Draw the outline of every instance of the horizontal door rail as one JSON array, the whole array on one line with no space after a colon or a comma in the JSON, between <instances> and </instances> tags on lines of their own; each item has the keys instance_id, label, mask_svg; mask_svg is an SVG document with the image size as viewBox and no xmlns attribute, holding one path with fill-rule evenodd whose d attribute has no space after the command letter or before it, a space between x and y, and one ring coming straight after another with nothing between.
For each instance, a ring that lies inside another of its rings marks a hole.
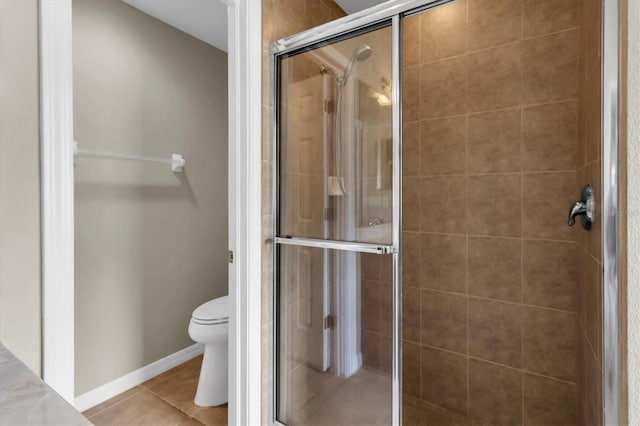
<instances>
[{"instance_id":1,"label":"horizontal door rail","mask_svg":"<svg viewBox=\"0 0 640 426\"><path fill-rule=\"evenodd\" d=\"M350 33L359 29L390 19L395 15L402 14L414 14L440 5L453 0L396 0L385 2L321 25L309 29L273 42L270 47L270 52L276 54L286 53L315 44L326 39Z\"/></svg>"},{"instance_id":2,"label":"horizontal door rail","mask_svg":"<svg viewBox=\"0 0 640 426\"><path fill-rule=\"evenodd\" d=\"M380 254L391 254L397 252L397 249L392 245L383 245L371 243L352 242L329 240L306 238L285 236L285 237L274 237L274 243L288 245L330 249L367 253Z\"/></svg>"}]
</instances>

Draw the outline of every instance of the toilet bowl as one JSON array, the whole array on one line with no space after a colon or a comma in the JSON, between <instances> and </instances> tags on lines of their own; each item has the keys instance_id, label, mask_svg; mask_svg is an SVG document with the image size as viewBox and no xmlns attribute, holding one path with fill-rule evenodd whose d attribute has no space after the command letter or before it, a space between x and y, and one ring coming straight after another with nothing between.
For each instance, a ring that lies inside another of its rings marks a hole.
<instances>
[{"instance_id":1,"label":"toilet bowl","mask_svg":"<svg viewBox=\"0 0 640 426\"><path fill-rule=\"evenodd\" d=\"M204 354L194 403L199 406L214 406L223 404L228 401L228 296L224 296L205 303L196 308L193 312L188 331L190 338L194 341L205 345Z\"/></svg>"}]
</instances>

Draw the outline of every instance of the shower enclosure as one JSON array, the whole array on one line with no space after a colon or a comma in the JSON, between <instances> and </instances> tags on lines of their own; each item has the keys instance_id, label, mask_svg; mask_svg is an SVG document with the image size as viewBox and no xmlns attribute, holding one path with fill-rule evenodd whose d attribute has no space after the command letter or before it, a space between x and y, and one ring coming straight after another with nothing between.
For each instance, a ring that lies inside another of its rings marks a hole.
<instances>
[{"instance_id":1,"label":"shower enclosure","mask_svg":"<svg viewBox=\"0 0 640 426\"><path fill-rule=\"evenodd\" d=\"M274 306L272 422L286 425L479 424L611 424L617 423L617 365L616 290L615 216L602 213L615 210L615 136L611 132L611 115L603 101L615 81L610 48L603 51L600 40L612 37L602 30L602 17L616 12L600 0L535 3L515 0L406 1L385 4L271 44L274 180ZM566 214L586 215L586 206L595 206L590 229ZM582 199L583 187L592 190L595 204Z\"/></svg>"}]
</instances>

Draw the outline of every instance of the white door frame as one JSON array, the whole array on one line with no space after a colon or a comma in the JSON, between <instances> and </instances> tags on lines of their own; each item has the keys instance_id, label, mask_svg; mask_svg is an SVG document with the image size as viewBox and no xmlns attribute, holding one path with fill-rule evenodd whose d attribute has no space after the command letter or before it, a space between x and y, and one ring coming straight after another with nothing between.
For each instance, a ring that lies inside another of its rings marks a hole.
<instances>
[{"instance_id":1,"label":"white door frame","mask_svg":"<svg viewBox=\"0 0 640 426\"><path fill-rule=\"evenodd\" d=\"M42 285L42 372L44 380L65 399L73 404L75 375L74 366L74 200L73 173L73 90L72 67L72 17L71 0L40 0L40 67L41 89L41 157Z\"/></svg>"},{"instance_id":2,"label":"white door frame","mask_svg":"<svg viewBox=\"0 0 640 426\"><path fill-rule=\"evenodd\" d=\"M229 270L229 292L232 303L229 337L229 425L261 425L261 348L261 260L262 252L261 229L261 149L262 67L261 0L224 0L228 5L229 134L229 246L234 255Z\"/></svg>"},{"instance_id":3,"label":"white door frame","mask_svg":"<svg viewBox=\"0 0 640 426\"><path fill-rule=\"evenodd\" d=\"M261 423L261 194L261 0L210 0L223 2L228 8L229 152L229 248L234 254L234 261L229 266L229 288L231 307L229 344L229 424L255 425ZM42 269L43 379L72 405L74 400L74 210L73 156L72 4L72 0L40 0L41 139Z\"/></svg>"}]
</instances>

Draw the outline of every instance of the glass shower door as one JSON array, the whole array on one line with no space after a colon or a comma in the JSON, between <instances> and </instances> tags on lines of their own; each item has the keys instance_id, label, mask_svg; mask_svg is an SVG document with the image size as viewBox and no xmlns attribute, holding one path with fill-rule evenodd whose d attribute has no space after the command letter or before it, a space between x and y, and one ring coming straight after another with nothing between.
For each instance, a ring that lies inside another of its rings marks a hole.
<instances>
[{"instance_id":1,"label":"glass shower door","mask_svg":"<svg viewBox=\"0 0 640 426\"><path fill-rule=\"evenodd\" d=\"M393 266L398 256L393 234L394 166L393 141L391 20L359 31L354 35L324 42L276 57L277 83L277 144L275 268L275 352L274 356L275 420L288 425L371 425L392 423L392 345Z\"/></svg>"}]
</instances>

